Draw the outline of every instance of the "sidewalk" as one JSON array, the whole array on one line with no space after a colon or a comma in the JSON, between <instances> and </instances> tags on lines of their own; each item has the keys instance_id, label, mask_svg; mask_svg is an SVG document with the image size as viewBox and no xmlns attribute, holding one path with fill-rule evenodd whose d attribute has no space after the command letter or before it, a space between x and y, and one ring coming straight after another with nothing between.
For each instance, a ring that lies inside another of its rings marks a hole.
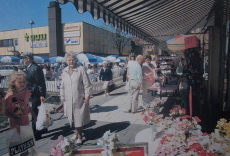
<instances>
[{"instance_id":1,"label":"sidewalk","mask_svg":"<svg viewBox=\"0 0 230 156\"><path fill-rule=\"evenodd\" d=\"M110 130L112 132L117 132L119 141L125 144L133 144L136 134L142 130L149 128L149 125L146 125L143 120L143 116L139 113L131 114L133 113L127 113L128 107L128 98L127 93L124 89L124 85L112 91L108 97L103 97L103 93L98 94L93 97L90 101L90 105L96 106L91 109L91 122L85 127L83 132L86 139L82 146L89 146L96 145L98 139L100 139L106 131ZM67 118L62 118L62 119L55 121L51 127L49 127L49 132L42 135L42 139L36 141L36 145L39 152L45 153L49 153L50 145L55 144L57 140L59 135L63 135L65 137L70 137L74 134L74 129L70 127ZM0 133L0 155L7 153L5 141L5 137L4 133ZM173 102L171 98L167 97L163 97L162 100L165 106L170 106ZM139 105L142 105L141 95L140 93L139 100ZM164 112L164 110L161 111Z\"/></svg>"}]
</instances>

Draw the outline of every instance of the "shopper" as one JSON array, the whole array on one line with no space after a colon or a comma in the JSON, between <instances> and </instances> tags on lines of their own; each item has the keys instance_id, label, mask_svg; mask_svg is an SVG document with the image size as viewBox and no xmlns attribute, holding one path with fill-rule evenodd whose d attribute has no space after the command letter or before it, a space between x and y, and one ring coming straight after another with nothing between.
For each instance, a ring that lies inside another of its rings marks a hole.
<instances>
[{"instance_id":1,"label":"shopper","mask_svg":"<svg viewBox=\"0 0 230 156\"><path fill-rule=\"evenodd\" d=\"M77 60L77 58L75 54L70 52L65 54L65 58L67 65L67 66L63 71L61 78L62 79L60 89L61 102L63 103L64 107L64 113L68 118L70 125L75 127L75 133L71 139L71 140L75 141L76 139L76 144L78 145L82 144L82 136L83 126L89 123L90 121L90 116L89 99L91 92L91 87L92 87L87 74L83 66L79 66L76 64Z\"/></svg>"},{"instance_id":2,"label":"shopper","mask_svg":"<svg viewBox=\"0 0 230 156\"><path fill-rule=\"evenodd\" d=\"M26 74L22 72L16 72L16 71L12 73L8 81L8 89L7 93L5 97L6 109L5 114L9 119L10 129L16 128L18 133L19 131L20 133L20 126L30 125L29 124L29 119L28 114L31 113L34 120L33 122L36 122L37 118L35 114L31 109L29 103L29 97L31 96L31 92L26 88L26 82L27 84L26 78Z\"/></svg>"},{"instance_id":3,"label":"shopper","mask_svg":"<svg viewBox=\"0 0 230 156\"><path fill-rule=\"evenodd\" d=\"M129 100L129 108L128 112L136 113L137 112L138 100L139 93L142 88L142 70L141 66L143 63L144 59L142 55L138 55L136 59L129 68L129 77L130 83Z\"/></svg>"},{"instance_id":4,"label":"shopper","mask_svg":"<svg viewBox=\"0 0 230 156\"><path fill-rule=\"evenodd\" d=\"M43 71L40 66L35 63L33 57L33 53L29 52L24 52L21 54L21 58L22 58L24 63L26 66L26 70L27 78L28 82L27 87L30 91L32 93L30 98L32 105L32 109L36 116L38 115L38 109L37 107L41 105L41 103L45 102L46 90L45 78L44 77ZM40 139L43 133L47 132L47 129L43 129L42 131L37 131L36 128L36 123L34 122L32 122L32 127L34 134L36 140Z\"/></svg>"},{"instance_id":5,"label":"shopper","mask_svg":"<svg viewBox=\"0 0 230 156\"><path fill-rule=\"evenodd\" d=\"M108 88L109 84L112 80L113 77L111 69L107 66L107 62L104 61L103 63L103 67L100 72L99 78L100 82L101 80L105 83L103 83L103 87L102 87L104 90L104 97L109 96L109 92Z\"/></svg>"},{"instance_id":6,"label":"shopper","mask_svg":"<svg viewBox=\"0 0 230 156\"><path fill-rule=\"evenodd\" d=\"M153 99L152 93L148 91L148 88L155 82L155 78L157 77L155 72L154 67L151 63L151 57L148 55L146 55L145 58L145 62L142 67L142 71L143 81L142 86L143 84L142 100L144 105L147 106Z\"/></svg>"}]
</instances>

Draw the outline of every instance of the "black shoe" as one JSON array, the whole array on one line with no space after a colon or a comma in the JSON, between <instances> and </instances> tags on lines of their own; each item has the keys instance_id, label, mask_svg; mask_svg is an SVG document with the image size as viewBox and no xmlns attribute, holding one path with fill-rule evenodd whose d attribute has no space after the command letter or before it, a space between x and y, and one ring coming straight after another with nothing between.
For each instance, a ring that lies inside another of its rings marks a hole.
<instances>
[{"instance_id":1,"label":"black shoe","mask_svg":"<svg viewBox=\"0 0 230 156\"><path fill-rule=\"evenodd\" d=\"M37 133L34 135L35 141L41 140L40 139L42 138L41 133Z\"/></svg>"},{"instance_id":2,"label":"black shoe","mask_svg":"<svg viewBox=\"0 0 230 156\"><path fill-rule=\"evenodd\" d=\"M124 111L124 113L131 113L131 110L126 110L128 111Z\"/></svg>"},{"instance_id":3,"label":"black shoe","mask_svg":"<svg viewBox=\"0 0 230 156\"><path fill-rule=\"evenodd\" d=\"M48 133L48 129L46 128L43 129L38 132L42 134Z\"/></svg>"}]
</instances>

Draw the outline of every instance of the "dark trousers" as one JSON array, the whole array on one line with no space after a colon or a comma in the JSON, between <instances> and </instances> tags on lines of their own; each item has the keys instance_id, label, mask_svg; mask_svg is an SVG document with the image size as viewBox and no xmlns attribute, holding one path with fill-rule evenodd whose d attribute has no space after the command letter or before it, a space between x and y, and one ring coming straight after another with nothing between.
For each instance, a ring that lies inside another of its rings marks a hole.
<instances>
[{"instance_id":1,"label":"dark trousers","mask_svg":"<svg viewBox=\"0 0 230 156\"><path fill-rule=\"evenodd\" d=\"M35 96L31 97L30 96L30 100L32 104L32 111L36 114L34 115L38 116L38 108L37 107L41 105L40 95L39 97L33 97ZM36 127L36 123L34 122L32 122L32 127L34 134L35 136L37 132Z\"/></svg>"}]
</instances>

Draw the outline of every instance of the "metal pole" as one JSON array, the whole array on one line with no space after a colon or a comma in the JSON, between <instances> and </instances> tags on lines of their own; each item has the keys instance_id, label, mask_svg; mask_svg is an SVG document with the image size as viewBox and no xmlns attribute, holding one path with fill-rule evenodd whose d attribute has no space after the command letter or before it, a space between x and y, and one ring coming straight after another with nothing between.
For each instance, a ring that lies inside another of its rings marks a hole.
<instances>
[{"instance_id":1,"label":"metal pole","mask_svg":"<svg viewBox=\"0 0 230 156\"><path fill-rule=\"evenodd\" d=\"M33 37L32 24L31 25L31 40L32 44L31 49L32 47L32 53L34 53L33 48Z\"/></svg>"},{"instance_id":2,"label":"metal pole","mask_svg":"<svg viewBox=\"0 0 230 156\"><path fill-rule=\"evenodd\" d=\"M32 47L32 53L34 53L33 48L33 39L34 39L33 35L32 26L34 23L34 21L30 20L29 23L31 26L31 40L32 44L31 49Z\"/></svg>"}]
</instances>

